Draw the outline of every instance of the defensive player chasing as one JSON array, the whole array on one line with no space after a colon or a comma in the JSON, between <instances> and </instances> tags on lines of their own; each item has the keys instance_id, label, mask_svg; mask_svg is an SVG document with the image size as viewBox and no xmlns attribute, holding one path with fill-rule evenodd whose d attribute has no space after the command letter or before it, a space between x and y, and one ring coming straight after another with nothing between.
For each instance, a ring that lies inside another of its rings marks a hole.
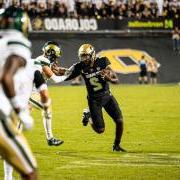
<instances>
[{"instance_id":1,"label":"defensive player chasing","mask_svg":"<svg viewBox=\"0 0 180 180\"><path fill-rule=\"evenodd\" d=\"M86 110L84 113L83 124L87 126L88 121L90 122L92 127L95 132L99 133L103 133L105 129L105 125L102 112L102 108L104 108L108 114L112 117L116 125L116 129L115 138L113 146L113 151L125 151L120 145L121 139L123 132L123 120L122 113L120 109L116 100L109 90L109 86L108 81L116 84L118 80L115 74L110 67L110 61L105 57L96 57L95 49L92 45L88 44L83 44L79 49L78 54L80 61L69 68L69 75L66 80L72 79L80 75L84 78L88 94L88 103L90 112ZM58 75L59 68L55 64L52 68L54 72Z\"/></svg>"},{"instance_id":2,"label":"defensive player chasing","mask_svg":"<svg viewBox=\"0 0 180 180\"><path fill-rule=\"evenodd\" d=\"M57 76L53 73L51 69L51 65L54 63L57 63L57 58L61 56L62 53L58 43L51 41L49 41L45 43L42 49L44 54L38 57L34 60L34 64L37 68L43 75L46 80L49 80L55 83L58 83L63 81L62 76ZM46 110L45 110L41 108L40 98L38 93L37 92L35 87L34 90L30 99L30 103L33 105L40 107L40 109L42 109L43 121L44 126L46 134L48 145L53 146L51 145L57 146L63 143L63 141L59 139L57 139L53 137L52 128L51 123L52 125L52 119L51 104L51 100L49 97L48 93L45 95L47 95L49 99L48 101ZM66 72L65 71L65 69L61 68L62 73Z\"/></svg>"},{"instance_id":3,"label":"defensive player chasing","mask_svg":"<svg viewBox=\"0 0 180 180\"><path fill-rule=\"evenodd\" d=\"M29 113L28 105L28 101L32 90L34 71L32 71L31 54L30 48L32 44L24 36L21 32L27 33L29 23L29 19L27 15L24 11L18 8L12 7L1 11L0 18L0 28L5 30L0 32L0 52L1 56L0 63L0 126L0 153L3 158L18 171L21 176L24 180L37 180L36 169L36 162L33 156L25 138L17 129L14 125L12 120L17 116L22 123L25 129L30 129L33 125L33 120Z\"/></svg>"}]
</instances>

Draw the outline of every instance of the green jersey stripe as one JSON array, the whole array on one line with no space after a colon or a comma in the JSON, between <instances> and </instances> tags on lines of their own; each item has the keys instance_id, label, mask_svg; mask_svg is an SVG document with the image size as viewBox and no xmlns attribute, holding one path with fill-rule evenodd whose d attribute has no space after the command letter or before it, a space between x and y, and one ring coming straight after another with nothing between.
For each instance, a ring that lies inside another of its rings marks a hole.
<instances>
[{"instance_id":1,"label":"green jersey stripe","mask_svg":"<svg viewBox=\"0 0 180 180\"><path fill-rule=\"evenodd\" d=\"M23 43L18 41L10 41L9 40L8 45L21 45L29 49L30 49L30 47Z\"/></svg>"},{"instance_id":2,"label":"green jersey stripe","mask_svg":"<svg viewBox=\"0 0 180 180\"><path fill-rule=\"evenodd\" d=\"M43 65L47 66L51 66L49 65L51 64L43 61L35 61L34 64L37 65L42 65L43 67Z\"/></svg>"},{"instance_id":3,"label":"green jersey stripe","mask_svg":"<svg viewBox=\"0 0 180 180\"><path fill-rule=\"evenodd\" d=\"M41 109L43 109L43 108L42 104L41 104L33 99L31 98L29 99L30 103L31 103Z\"/></svg>"}]
</instances>

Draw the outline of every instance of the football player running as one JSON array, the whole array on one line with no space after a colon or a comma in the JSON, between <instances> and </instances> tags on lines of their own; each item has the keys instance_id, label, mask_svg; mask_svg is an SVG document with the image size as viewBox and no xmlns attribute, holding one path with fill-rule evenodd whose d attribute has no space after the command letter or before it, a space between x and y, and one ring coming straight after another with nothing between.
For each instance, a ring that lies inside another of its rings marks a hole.
<instances>
[{"instance_id":1,"label":"football player running","mask_svg":"<svg viewBox=\"0 0 180 180\"><path fill-rule=\"evenodd\" d=\"M32 71L31 50L30 52L31 42L23 35L27 35L29 24L29 18L27 14L20 8L11 7L6 9L1 9L0 20L0 52L1 56L0 63L0 127L0 154L8 163L14 167L24 180L37 180L36 161L23 134L18 130L13 121L15 119L19 119L23 125L24 129L28 129L32 128L33 124L33 118L29 115L28 101L31 94L32 89L34 72Z\"/></svg>"},{"instance_id":2,"label":"football player running","mask_svg":"<svg viewBox=\"0 0 180 180\"><path fill-rule=\"evenodd\" d=\"M31 70L33 72L34 72L30 80L32 81L33 78L33 82L35 88L36 86L37 92L38 92L40 96L41 108L45 111L49 108L48 106L49 102L48 91L47 85L41 73L36 67L32 67ZM5 160L4 163L4 180L13 180L13 170L12 166L10 166ZM12 117L13 118L13 122L19 131L22 131L22 123L21 123ZM33 88L29 89L32 90L32 89Z\"/></svg>"},{"instance_id":3,"label":"football player running","mask_svg":"<svg viewBox=\"0 0 180 180\"><path fill-rule=\"evenodd\" d=\"M51 41L49 41L45 43L42 49L43 51L43 55L39 56L34 60L34 64L37 68L43 75L46 80L49 80L55 83L58 83L64 81L63 76L57 76L55 75L51 69L51 65L54 63L58 63L58 60L57 60L61 55L62 54L61 49L58 44L58 43ZM57 146L61 145L64 141L56 138L53 136L52 129L52 125L51 127L52 121L51 102L51 100L48 94L49 93L45 94L48 96L48 103L46 104L47 108L45 109L43 109L40 102L40 98L38 93L37 92L35 87L34 90L30 99L30 103L33 105L42 109L43 122L46 134L47 141L48 145L53 146ZM67 70L63 68L59 68L61 69L61 75Z\"/></svg>"},{"instance_id":4,"label":"football player running","mask_svg":"<svg viewBox=\"0 0 180 180\"><path fill-rule=\"evenodd\" d=\"M85 127L89 123L91 124L92 128L95 132L100 134L105 131L105 125L102 112L103 107L111 117L115 123L116 127L115 137L113 147L113 151L125 151L120 145L123 132L123 118L122 113L116 100L110 91L108 81L112 83L117 83L118 80L116 75L110 67L110 61L105 57L97 57L95 51L94 47L90 44L82 44L79 49L78 54L80 62L73 65L69 68L69 72L66 80L73 79L81 74L85 82L88 94L88 103L89 109L87 109L82 113L84 114L82 123ZM61 73L61 69L59 69L57 65L53 65L52 69L57 75Z\"/></svg>"}]
</instances>

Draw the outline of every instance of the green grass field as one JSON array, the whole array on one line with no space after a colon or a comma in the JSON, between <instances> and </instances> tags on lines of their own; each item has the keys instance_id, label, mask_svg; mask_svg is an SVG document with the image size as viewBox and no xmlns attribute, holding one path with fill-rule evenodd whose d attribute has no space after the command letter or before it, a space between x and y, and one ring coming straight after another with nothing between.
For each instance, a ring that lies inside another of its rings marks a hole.
<instances>
[{"instance_id":1,"label":"green grass field","mask_svg":"<svg viewBox=\"0 0 180 180\"><path fill-rule=\"evenodd\" d=\"M33 110L33 115L36 119L34 131L26 133L30 144L37 159L38 163L40 180L60 180L64 179L73 180L98 180L102 179L109 180L117 180L121 179L134 180L171 180L180 179L180 86L172 85L144 86L118 85L111 88L114 95L117 99L123 112L125 125L125 129L122 142L122 146L128 150L128 153L124 153L112 152L112 145L114 137L114 126L113 122L105 112L104 117L106 125L106 130L104 134L96 134L91 130L90 126L83 127L81 123L82 109L87 106L86 97L86 91L84 86L74 87L70 86L50 87L50 92L53 104L53 127L54 135L63 139L65 142L62 146L56 147L48 147L46 143L44 131L41 117L41 113L37 110ZM3 171L1 162L0 169L0 179L3 179Z\"/></svg>"}]
</instances>

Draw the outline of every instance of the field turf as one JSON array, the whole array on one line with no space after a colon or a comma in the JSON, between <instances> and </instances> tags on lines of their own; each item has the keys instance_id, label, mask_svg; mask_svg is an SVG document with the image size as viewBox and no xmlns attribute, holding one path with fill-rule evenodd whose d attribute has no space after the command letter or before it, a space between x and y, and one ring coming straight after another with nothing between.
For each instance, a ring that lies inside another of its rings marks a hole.
<instances>
[{"instance_id":1,"label":"field turf","mask_svg":"<svg viewBox=\"0 0 180 180\"><path fill-rule=\"evenodd\" d=\"M35 119L35 127L31 132L27 132L26 135L37 159L39 170L39 180L61 180L65 179L70 180L120 180L179 180L180 178L180 86L176 85L139 86L131 85L119 85L117 86L112 86L112 92L117 99L123 112L125 127L124 133L122 141L122 146L129 152L125 153L112 152L112 145L114 137L114 123L104 111L104 117L106 125L106 130L104 134L97 134L93 132L89 125L84 128L81 123L82 111L87 105L86 96L86 91L84 86L79 86L75 87L69 86L49 87L53 105L53 131L55 136L63 139L65 143L58 147L48 147L46 141L41 116L41 112L35 109L33 111L33 115ZM3 167L1 162L0 169L0 179L3 179ZM16 173L15 175L16 179L19 179Z\"/></svg>"}]
</instances>

